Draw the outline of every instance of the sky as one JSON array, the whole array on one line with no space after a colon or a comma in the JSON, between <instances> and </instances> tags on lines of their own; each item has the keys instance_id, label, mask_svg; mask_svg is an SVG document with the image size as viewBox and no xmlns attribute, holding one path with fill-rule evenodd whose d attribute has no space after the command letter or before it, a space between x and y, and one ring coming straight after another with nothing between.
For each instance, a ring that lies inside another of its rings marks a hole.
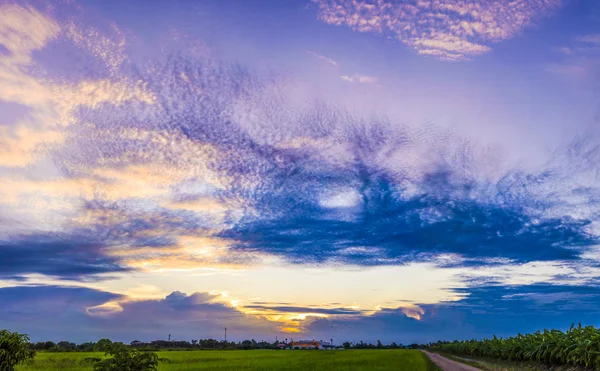
<instances>
[{"instance_id":1,"label":"sky","mask_svg":"<svg viewBox=\"0 0 600 371\"><path fill-rule=\"evenodd\" d=\"M117 341L213 338L235 340L315 339L407 343L517 335L546 328L567 329L573 322L600 327L600 3L593 0L246 0L163 1L66 0L0 3L0 327L29 334L33 341L93 341L106 337Z\"/></svg>"}]
</instances>

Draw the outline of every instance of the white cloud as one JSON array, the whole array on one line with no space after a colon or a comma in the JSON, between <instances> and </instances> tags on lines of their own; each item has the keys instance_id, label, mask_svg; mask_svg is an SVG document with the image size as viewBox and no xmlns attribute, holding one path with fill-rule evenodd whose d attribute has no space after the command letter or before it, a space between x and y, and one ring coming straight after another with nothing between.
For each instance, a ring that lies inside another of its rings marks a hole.
<instances>
[{"instance_id":1,"label":"white cloud","mask_svg":"<svg viewBox=\"0 0 600 371\"><path fill-rule=\"evenodd\" d=\"M320 200L320 205L327 208L347 208L357 206L361 201L361 197L360 193L355 190L351 189L332 194L327 196Z\"/></svg>"},{"instance_id":2,"label":"white cloud","mask_svg":"<svg viewBox=\"0 0 600 371\"><path fill-rule=\"evenodd\" d=\"M546 71L551 73L562 79L566 82L578 86L587 87L592 89L596 89L596 83L600 77L599 71L600 69L600 34L589 34L576 37L569 46L555 47L554 50L564 55L562 60L558 62L549 64L545 66Z\"/></svg>"},{"instance_id":3,"label":"white cloud","mask_svg":"<svg viewBox=\"0 0 600 371\"><path fill-rule=\"evenodd\" d=\"M360 75L356 74L351 76L344 75L340 76L340 79L351 83L372 84L374 84L378 82L377 78L373 77L374 76Z\"/></svg>"},{"instance_id":4,"label":"white cloud","mask_svg":"<svg viewBox=\"0 0 600 371\"><path fill-rule=\"evenodd\" d=\"M334 67L338 67L338 62L330 58L312 51L309 50L306 52L318 58L328 64Z\"/></svg>"},{"instance_id":5,"label":"white cloud","mask_svg":"<svg viewBox=\"0 0 600 371\"><path fill-rule=\"evenodd\" d=\"M123 33L113 24L111 28L116 37L111 38L101 33L96 29L89 27L78 26L73 23L68 23L65 28L67 37L80 47L88 50L94 55L102 60L112 73L116 73L118 69L126 59L124 50L126 45Z\"/></svg>"},{"instance_id":6,"label":"white cloud","mask_svg":"<svg viewBox=\"0 0 600 371\"><path fill-rule=\"evenodd\" d=\"M2 16L0 19L0 44L4 46L7 50L11 52L11 56L5 56L3 59L10 57L13 64L18 61L20 63L26 63L30 61L30 53L34 50L41 49L51 40L57 37L60 31L59 25L53 20L45 16L36 10L30 7L23 7L16 5L0 5L0 12Z\"/></svg>"},{"instance_id":7,"label":"white cloud","mask_svg":"<svg viewBox=\"0 0 600 371\"><path fill-rule=\"evenodd\" d=\"M575 286L588 284L595 279L600 274L600 270L596 267L583 265L577 262L559 261L535 261L516 265L514 263L495 266L482 267L475 269L468 269L464 272L468 277L475 278L480 278L484 281L499 282L504 285L528 285L540 283L548 283L558 285L571 285Z\"/></svg>"}]
</instances>

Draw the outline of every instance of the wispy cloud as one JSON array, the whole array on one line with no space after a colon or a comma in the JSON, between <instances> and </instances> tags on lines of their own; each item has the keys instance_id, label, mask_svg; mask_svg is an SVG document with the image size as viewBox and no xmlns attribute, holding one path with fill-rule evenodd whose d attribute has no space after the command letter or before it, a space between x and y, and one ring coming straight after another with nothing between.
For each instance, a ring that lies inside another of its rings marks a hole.
<instances>
[{"instance_id":1,"label":"wispy cloud","mask_svg":"<svg viewBox=\"0 0 600 371\"><path fill-rule=\"evenodd\" d=\"M494 0L484 1L462 0L417 0L397 2L384 0L374 2L362 0L312 0L319 8L319 19L330 24L347 26L356 31L391 35L420 53L447 60L461 60L490 51L491 44L510 38L532 23L541 15L555 9L561 4L561 0Z\"/></svg>"},{"instance_id":2,"label":"wispy cloud","mask_svg":"<svg viewBox=\"0 0 600 371\"><path fill-rule=\"evenodd\" d=\"M574 38L570 44L565 46L555 47L554 50L561 53L563 57L561 61L556 63L551 63L545 66L547 71L556 75L565 80L566 82L580 86L588 86L593 88L600 77L599 71L600 67L600 34L586 34Z\"/></svg>"},{"instance_id":3,"label":"wispy cloud","mask_svg":"<svg viewBox=\"0 0 600 371\"><path fill-rule=\"evenodd\" d=\"M600 34L589 34L587 35L581 36L577 38L577 42L584 44L590 44L596 46L600 46Z\"/></svg>"},{"instance_id":4,"label":"wispy cloud","mask_svg":"<svg viewBox=\"0 0 600 371\"><path fill-rule=\"evenodd\" d=\"M546 71L560 76L568 81L581 81L585 79L588 73L588 69L579 64L575 63L565 63L561 64L551 64L546 67Z\"/></svg>"},{"instance_id":5,"label":"wispy cloud","mask_svg":"<svg viewBox=\"0 0 600 371\"><path fill-rule=\"evenodd\" d=\"M88 50L96 57L102 60L110 73L115 74L126 59L125 52L125 39L121 30L114 24L111 26L111 30L114 35L113 37L106 36L94 28L77 25L71 22L65 26L65 32L68 38L81 48Z\"/></svg>"},{"instance_id":6,"label":"wispy cloud","mask_svg":"<svg viewBox=\"0 0 600 371\"><path fill-rule=\"evenodd\" d=\"M555 47L553 50L556 52L566 55L571 55L573 54L573 50L571 48L564 46L562 47Z\"/></svg>"},{"instance_id":7,"label":"wispy cloud","mask_svg":"<svg viewBox=\"0 0 600 371\"><path fill-rule=\"evenodd\" d=\"M328 64L334 67L338 67L338 62L328 57L317 53L310 50L309 50L306 52L318 58Z\"/></svg>"},{"instance_id":8,"label":"wispy cloud","mask_svg":"<svg viewBox=\"0 0 600 371\"><path fill-rule=\"evenodd\" d=\"M341 75L340 78L341 80L346 81L350 83L373 84L377 83L379 81L376 77L364 75L356 74L351 75ZM309 50L308 53L320 59L331 66L335 67L339 67L339 63L331 58L321 55Z\"/></svg>"},{"instance_id":9,"label":"wispy cloud","mask_svg":"<svg viewBox=\"0 0 600 371\"><path fill-rule=\"evenodd\" d=\"M71 26L65 34L65 28L50 16L34 8L15 5L0 5L3 16L0 20L0 44L6 48L7 53L0 53L0 98L7 110L26 109L26 114L16 115L9 125L0 125L0 169L10 169L14 172L10 177L6 171L0 171L0 179L4 186L0 192L4 200L0 212L11 215L10 220L23 220L17 223L23 229L30 227L39 232L57 228L76 211L82 195L90 195L97 189L90 179L74 180L60 176L64 170L51 160L53 151L61 148L70 132L79 122L80 112L108 106L117 106L134 101L144 104L153 104L155 97L146 90L143 83L132 81L124 75L100 78L86 77L73 81L46 74L42 77L34 72L32 66L39 66L34 54L38 57L51 45L68 38L78 28ZM94 55L104 63L111 62L107 58L112 55L110 51L114 45L105 40L97 44ZM0 233L5 235L14 223L3 223ZM86 37L81 34L77 40L85 45ZM45 168L41 172L39 166Z\"/></svg>"},{"instance_id":10,"label":"wispy cloud","mask_svg":"<svg viewBox=\"0 0 600 371\"><path fill-rule=\"evenodd\" d=\"M9 4L1 6L3 16L0 25L0 39L2 46L11 53L4 58L12 57L11 63L26 63L32 60L30 54L33 50L41 49L51 40L57 37L60 32L60 27L54 20L44 15L33 8L29 7L23 7L16 5Z\"/></svg>"},{"instance_id":11,"label":"wispy cloud","mask_svg":"<svg viewBox=\"0 0 600 371\"><path fill-rule=\"evenodd\" d=\"M378 79L375 77L371 76L354 74L354 75L349 76L345 75L340 76L340 80L341 79L350 83L372 84L378 83Z\"/></svg>"}]
</instances>

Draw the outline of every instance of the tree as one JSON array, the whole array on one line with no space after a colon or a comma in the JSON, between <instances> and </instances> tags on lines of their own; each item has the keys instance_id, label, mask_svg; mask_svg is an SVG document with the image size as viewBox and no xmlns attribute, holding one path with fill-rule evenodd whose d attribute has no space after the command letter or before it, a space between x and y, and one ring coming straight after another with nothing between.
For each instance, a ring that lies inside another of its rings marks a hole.
<instances>
[{"instance_id":1,"label":"tree","mask_svg":"<svg viewBox=\"0 0 600 371\"><path fill-rule=\"evenodd\" d=\"M84 342L86 343L78 344L76 347L77 350L82 351L93 351L95 346L95 343L91 342Z\"/></svg>"},{"instance_id":2,"label":"tree","mask_svg":"<svg viewBox=\"0 0 600 371\"><path fill-rule=\"evenodd\" d=\"M351 343L346 341L347 342L345 342L342 344L345 349L350 349L351 347Z\"/></svg>"},{"instance_id":3,"label":"tree","mask_svg":"<svg viewBox=\"0 0 600 371\"><path fill-rule=\"evenodd\" d=\"M73 343L66 341L61 341L56 344L56 348L60 351L71 351L75 350L77 345L74 343Z\"/></svg>"},{"instance_id":4,"label":"tree","mask_svg":"<svg viewBox=\"0 0 600 371\"><path fill-rule=\"evenodd\" d=\"M97 351L104 351L108 349L108 348L112 343L113 342L109 339L103 338L104 339L100 339L95 345L94 350Z\"/></svg>"},{"instance_id":5,"label":"tree","mask_svg":"<svg viewBox=\"0 0 600 371\"><path fill-rule=\"evenodd\" d=\"M105 346L105 355L110 355L111 357L100 361L94 364L94 371L156 371L158 364L158 357L156 353L148 352L143 352L137 349L133 349L121 343L110 343Z\"/></svg>"},{"instance_id":6,"label":"tree","mask_svg":"<svg viewBox=\"0 0 600 371\"><path fill-rule=\"evenodd\" d=\"M382 349L383 347L383 346L380 340L377 340L377 349Z\"/></svg>"},{"instance_id":7,"label":"tree","mask_svg":"<svg viewBox=\"0 0 600 371\"><path fill-rule=\"evenodd\" d=\"M35 353L34 351L29 349L29 338L27 335L9 331L7 330L0 330L0 371L13 371L16 365L22 363L33 360Z\"/></svg>"},{"instance_id":8,"label":"tree","mask_svg":"<svg viewBox=\"0 0 600 371\"><path fill-rule=\"evenodd\" d=\"M56 345L54 342L50 341L46 341L46 342L42 344L44 344L42 349L47 350L55 349Z\"/></svg>"}]
</instances>

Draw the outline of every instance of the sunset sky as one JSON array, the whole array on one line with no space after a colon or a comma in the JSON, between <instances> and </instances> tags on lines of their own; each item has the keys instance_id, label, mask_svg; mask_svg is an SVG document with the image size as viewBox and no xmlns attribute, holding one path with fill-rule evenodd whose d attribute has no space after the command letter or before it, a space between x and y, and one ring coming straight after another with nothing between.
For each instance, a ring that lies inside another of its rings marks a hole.
<instances>
[{"instance_id":1,"label":"sunset sky","mask_svg":"<svg viewBox=\"0 0 600 371\"><path fill-rule=\"evenodd\" d=\"M593 0L239 0L166 1L77 0L17 2L0 0L0 327L29 334L33 341L94 341L104 337L127 342L134 340L222 338L226 326L229 340L302 338L408 343L514 335L546 328L567 329L573 321L600 327L600 2Z\"/></svg>"}]
</instances>

